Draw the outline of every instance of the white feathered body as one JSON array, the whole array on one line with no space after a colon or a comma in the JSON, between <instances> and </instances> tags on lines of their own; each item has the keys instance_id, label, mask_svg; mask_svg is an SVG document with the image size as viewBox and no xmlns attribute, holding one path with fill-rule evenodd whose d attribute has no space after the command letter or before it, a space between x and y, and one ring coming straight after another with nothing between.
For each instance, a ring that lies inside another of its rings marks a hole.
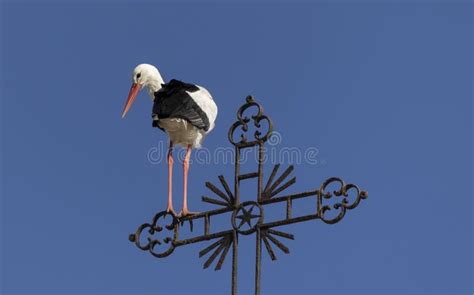
<instances>
[{"instance_id":1,"label":"white feathered body","mask_svg":"<svg viewBox=\"0 0 474 295\"><path fill-rule=\"evenodd\" d=\"M206 135L214 128L218 110L217 106L209 92L204 87L196 85L199 89L199 91L193 92L187 92L195 102L207 116L209 121L209 129L205 131L205 130L197 128L185 119L179 118L172 118L160 119L158 123L161 128L165 130L173 144L177 144L186 147L190 145L194 148L200 148Z\"/></svg>"}]
</instances>

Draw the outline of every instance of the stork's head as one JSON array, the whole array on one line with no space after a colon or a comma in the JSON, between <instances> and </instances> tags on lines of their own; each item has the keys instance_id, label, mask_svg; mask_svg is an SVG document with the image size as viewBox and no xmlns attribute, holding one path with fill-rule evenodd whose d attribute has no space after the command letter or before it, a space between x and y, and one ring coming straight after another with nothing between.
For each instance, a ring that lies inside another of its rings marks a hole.
<instances>
[{"instance_id":1,"label":"stork's head","mask_svg":"<svg viewBox=\"0 0 474 295\"><path fill-rule=\"evenodd\" d=\"M122 114L122 119L124 117L131 107L136 98L138 93L145 85L148 89L151 97L154 98L154 93L159 90L164 82L157 68L152 65L148 64L140 64L134 69L132 77L132 85L125 105Z\"/></svg>"}]
</instances>

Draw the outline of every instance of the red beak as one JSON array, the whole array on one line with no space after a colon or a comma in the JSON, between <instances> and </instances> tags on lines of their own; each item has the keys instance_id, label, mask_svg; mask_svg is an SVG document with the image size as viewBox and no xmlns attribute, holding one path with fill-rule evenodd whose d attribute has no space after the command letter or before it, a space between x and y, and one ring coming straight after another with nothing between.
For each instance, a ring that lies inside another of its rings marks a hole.
<instances>
[{"instance_id":1,"label":"red beak","mask_svg":"<svg viewBox=\"0 0 474 295\"><path fill-rule=\"evenodd\" d=\"M128 112L136 98L138 93L140 89L140 85L136 83L133 83L130 90L126 103L123 110L122 117L123 118L124 118L127 112Z\"/></svg>"}]
</instances>

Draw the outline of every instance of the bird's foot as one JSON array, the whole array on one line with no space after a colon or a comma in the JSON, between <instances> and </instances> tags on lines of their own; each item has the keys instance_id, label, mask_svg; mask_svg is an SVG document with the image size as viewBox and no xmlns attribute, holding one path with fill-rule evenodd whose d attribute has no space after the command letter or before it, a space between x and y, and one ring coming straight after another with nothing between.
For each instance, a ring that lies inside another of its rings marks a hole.
<instances>
[{"instance_id":1,"label":"bird's foot","mask_svg":"<svg viewBox=\"0 0 474 295\"><path fill-rule=\"evenodd\" d=\"M178 216L181 218L183 217L195 215L199 213L200 212L192 212L187 209L188 208L183 208L180 212Z\"/></svg>"},{"instance_id":2,"label":"bird's foot","mask_svg":"<svg viewBox=\"0 0 474 295\"><path fill-rule=\"evenodd\" d=\"M190 217L199 213L200 212L190 212L187 208L183 208L180 212L177 218L178 218L180 225L183 226L185 221L189 221L190 226L190 230L192 233L193 229L193 219L188 219L185 217Z\"/></svg>"},{"instance_id":3,"label":"bird's foot","mask_svg":"<svg viewBox=\"0 0 474 295\"><path fill-rule=\"evenodd\" d=\"M179 216L172 207L168 207L166 210L167 213L172 215L173 217L177 217Z\"/></svg>"}]
</instances>

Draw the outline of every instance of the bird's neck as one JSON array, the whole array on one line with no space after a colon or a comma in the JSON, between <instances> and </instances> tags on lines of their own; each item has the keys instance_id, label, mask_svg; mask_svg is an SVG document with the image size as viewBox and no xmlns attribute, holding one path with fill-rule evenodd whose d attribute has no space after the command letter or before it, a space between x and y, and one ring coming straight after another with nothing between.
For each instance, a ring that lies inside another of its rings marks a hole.
<instances>
[{"instance_id":1,"label":"bird's neck","mask_svg":"<svg viewBox=\"0 0 474 295\"><path fill-rule=\"evenodd\" d=\"M164 84L164 81L160 74L159 73L156 75L154 75L148 79L146 83L144 85L148 88L149 94L150 95L153 100L154 98L154 93L158 91L162 88L162 84Z\"/></svg>"}]
</instances>

